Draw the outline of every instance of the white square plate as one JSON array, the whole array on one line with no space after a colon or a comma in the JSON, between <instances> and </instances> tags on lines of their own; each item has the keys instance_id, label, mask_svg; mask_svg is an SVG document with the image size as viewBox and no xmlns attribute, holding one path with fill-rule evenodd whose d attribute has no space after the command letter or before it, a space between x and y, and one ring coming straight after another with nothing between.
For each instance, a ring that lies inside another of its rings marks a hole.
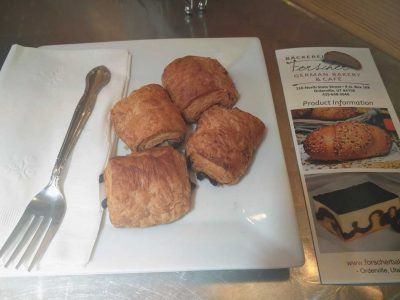
<instances>
[{"instance_id":1,"label":"white square plate","mask_svg":"<svg viewBox=\"0 0 400 300\"><path fill-rule=\"evenodd\" d=\"M304 260L288 178L261 44L257 38L220 38L216 39L184 39L132 41L49 46L53 49L121 48L130 50L132 54L132 66L129 92L147 83L161 83L161 75L165 66L174 59L190 54L216 58L227 68L240 94L240 98L236 106L260 118L268 126L268 134L256 154L255 159L247 175L235 186L214 187L206 180L199 182L194 199L194 208L183 218L171 224L142 229L117 229L111 225L107 216L91 261L86 267L66 271L60 270L54 274L33 273L44 275L116 273L233 269L259 269L282 268L302 265ZM120 153L125 151L119 148Z\"/></svg>"}]
</instances>

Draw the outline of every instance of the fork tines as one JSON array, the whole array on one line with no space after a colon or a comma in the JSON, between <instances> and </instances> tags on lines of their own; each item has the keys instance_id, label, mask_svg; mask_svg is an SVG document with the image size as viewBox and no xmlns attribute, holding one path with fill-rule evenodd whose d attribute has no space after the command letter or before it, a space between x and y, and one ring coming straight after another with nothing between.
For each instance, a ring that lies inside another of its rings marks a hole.
<instances>
[{"instance_id":1,"label":"fork tines","mask_svg":"<svg viewBox=\"0 0 400 300\"><path fill-rule=\"evenodd\" d=\"M58 228L59 224L55 224L51 217L32 214L27 209L21 217L20 219L3 246L0 250L0 257L5 267L9 267L18 257L19 260L15 267L17 269L23 264L28 266L28 271L31 271L34 266L39 262L51 241ZM33 256L35 252L37 253Z\"/></svg>"}]
</instances>

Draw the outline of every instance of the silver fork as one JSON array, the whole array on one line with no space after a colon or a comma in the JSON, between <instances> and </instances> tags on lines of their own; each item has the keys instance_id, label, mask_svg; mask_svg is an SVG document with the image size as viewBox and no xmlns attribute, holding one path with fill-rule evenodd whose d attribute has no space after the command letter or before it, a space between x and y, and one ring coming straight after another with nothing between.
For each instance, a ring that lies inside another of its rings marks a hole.
<instances>
[{"instance_id":1,"label":"silver fork","mask_svg":"<svg viewBox=\"0 0 400 300\"><path fill-rule=\"evenodd\" d=\"M111 75L110 71L104 66L100 66L93 69L87 74L85 91L76 108L61 148L56 160L49 183L30 201L19 221L6 241L0 250L0 259L4 256L8 255L12 252L5 263L5 267L9 266L21 252L26 247L25 251L16 266L17 270L24 263L33 257L28 266L28 272L40 261L61 224L66 210L66 202L61 187L60 181L64 167L72 150L76 143L82 130L88 119L94 107L99 91L110 81Z\"/></svg>"}]
</instances>

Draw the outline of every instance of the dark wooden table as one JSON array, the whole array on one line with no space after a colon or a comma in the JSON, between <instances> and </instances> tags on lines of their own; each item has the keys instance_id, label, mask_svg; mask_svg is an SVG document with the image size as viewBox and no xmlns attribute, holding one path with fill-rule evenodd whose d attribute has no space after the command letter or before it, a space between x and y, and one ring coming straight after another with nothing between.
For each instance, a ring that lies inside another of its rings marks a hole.
<instances>
[{"instance_id":1,"label":"dark wooden table","mask_svg":"<svg viewBox=\"0 0 400 300\"><path fill-rule=\"evenodd\" d=\"M306 260L304 267L281 270L184 272L149 274L103 275L93 276L73 276L19 279L4 279L0 281L0 299L55 298L129 299L134 298L201 299L248 298L337 299L360 298L367 299L400 298L400 285L370 286L324 286L319 284L319 278L296 160L274 50L291 47L324 46L369 47L398 114L400 110L400 62L347 32L285 1L269 0L209 0L207 11L201 15L184 16L184 0L83 0L79 1L57 0L1 0L0 5L0 63L2 64L12 44L36 47L41 45L143 39L209 37L234 37L255 36L260 38L267 64L277 117L291 183Z\"/></svg>"}]
</instances>

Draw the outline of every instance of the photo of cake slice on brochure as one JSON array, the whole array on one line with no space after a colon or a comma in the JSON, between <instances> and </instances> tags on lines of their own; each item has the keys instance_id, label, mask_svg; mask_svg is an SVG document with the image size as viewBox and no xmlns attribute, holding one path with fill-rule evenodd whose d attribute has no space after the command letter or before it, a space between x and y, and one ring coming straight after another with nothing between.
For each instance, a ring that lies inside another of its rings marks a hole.
<instances>
[{"instance_id":1,"label":"photo of cake slice on brochure","mask_svg":"<svg viewBox=\"0 0 400 300\"><path fill-rule=\"evenodd\" d=\"M363 183L339 190L314 196L316 214L316 218L323 227L345 241L351 241L369 234L389 227L395 218L400 207L400 201L399 196L380 187L372 182L367 181Z\"/></svg>"},{"instance_id":2,"label":"photo of cake slice on brochure","mask_svg":"<svg viewBox=\"0 0 400 300\"><path fill-rule=\"evenodd\" d=\"M400 173L388 173L342 173L310 175L306 176L306 182L309 193L309 199L312 206L314 222L318 238L320 252L365 251L400 250L400 232L399 228L400 218Z\"/></svg>"}]
</instances>

